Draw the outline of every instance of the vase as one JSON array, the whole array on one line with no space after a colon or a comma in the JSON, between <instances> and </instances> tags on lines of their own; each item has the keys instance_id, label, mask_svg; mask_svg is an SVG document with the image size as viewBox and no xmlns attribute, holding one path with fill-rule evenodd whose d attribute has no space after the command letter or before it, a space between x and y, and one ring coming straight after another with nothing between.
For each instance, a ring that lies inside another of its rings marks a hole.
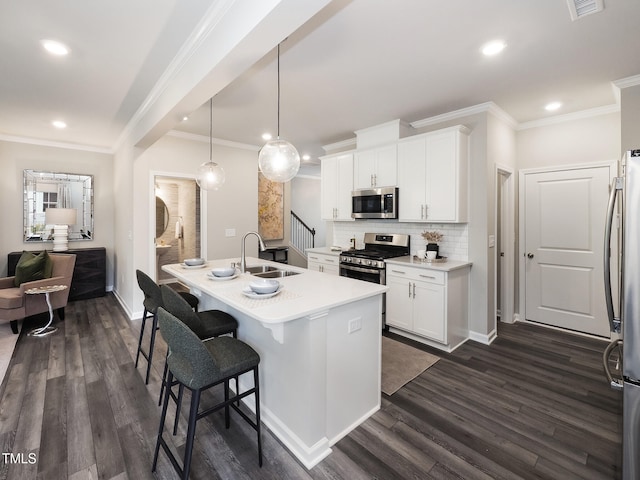
<instances>
[{"instance_id":1,"label":"vase","mask_svg":"<svg viewBox=\"0 0 640 480\"><path fill-rule=\"evenodd\" d=\"M426 247L426 251L435 251L436 253L436 257L439 257L439 245L436 243L427 243Z\"/></svg>"}]
</instances>

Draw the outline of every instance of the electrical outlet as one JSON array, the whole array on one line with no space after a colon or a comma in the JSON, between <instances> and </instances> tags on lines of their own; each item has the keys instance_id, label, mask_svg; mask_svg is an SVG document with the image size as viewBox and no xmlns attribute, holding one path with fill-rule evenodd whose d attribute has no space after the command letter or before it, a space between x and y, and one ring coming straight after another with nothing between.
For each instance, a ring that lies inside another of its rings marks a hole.
<instances>
[{"instance_id":1,"label":"electrical outlet","mask_svg":"<svg viewBox=\"0 0 640 480\"><path fill-rule=\"evenodd\" d=\"M360 317L352 319L348 321L348 332L349 334L359 330L362 328L362 321Z\"/></svg>"},{"instance_id":2,"label":"electrical outlet","mask_svg":"<svg viewBox=\"0 0 640 480\"><path fill-rule=\"evenodd\" d=\"M236 229L234 228L229 228L225 230L225 236L228 237L235 237L236 235Z\"/></svg>"}]
</instances>

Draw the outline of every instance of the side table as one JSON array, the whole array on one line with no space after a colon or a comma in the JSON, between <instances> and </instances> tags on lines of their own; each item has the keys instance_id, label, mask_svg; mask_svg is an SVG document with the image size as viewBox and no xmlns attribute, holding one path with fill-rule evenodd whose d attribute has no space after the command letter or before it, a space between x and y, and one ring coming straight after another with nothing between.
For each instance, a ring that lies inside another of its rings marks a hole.
<instances>
[{"instance_id":1,"label":"side table","mask_svg":"<svg viewBox=\"0 0 640 480\"><path fill-rule=\"evenodd\" d=\"M31 336L45 336L57 331L57 327L51 326L53 321L53 310L50 301L50 293L64 290L68 287L65 285L50 285L48 286L38 287L25 290L25 293L30 295L41 294L45 294L46 302L49 309L49 322L43 327L34 329L27 334Z\"/></svg>"}]
</instances>

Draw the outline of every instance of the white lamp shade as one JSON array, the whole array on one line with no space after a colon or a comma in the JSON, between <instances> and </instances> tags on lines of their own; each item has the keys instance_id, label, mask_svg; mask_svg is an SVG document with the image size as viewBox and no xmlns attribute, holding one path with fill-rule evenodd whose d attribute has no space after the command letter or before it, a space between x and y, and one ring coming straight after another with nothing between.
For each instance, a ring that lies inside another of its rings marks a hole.
<instances>
[{"instance_id":1,"label":"white lamp shade","mask_svg":"<svg viewBox=\"0 0 640 480\"><path fill-rule=\"evenodd\" d=\"M47 208L45 211L45 221L47 225L74 225L77 220L77 210L73 208Z\"/></svg>"},{"instance_id":2,"label":"white lamp shade","mask_svg":"<svg viewBox=\"0 0 640 480\"><path fill-rule=\"evenodd\" d=\"M200 165L196 180L198 185L205 190L217 190L225 181L225 173L222 167L214 162L210 161Z\"/></svg>"},{"instance_id":3,"label":"white lamp shade","mask_svg":"<svg viewBox=\"0 0 640 480\"><path fill-rule=\"evenodd\" d=\"M300 166L300 157L296 148L290 143L285 140L277 139L267 142L262 148L259 153L258 162L260 170L265 177L272 181L283 183L289 181L296 176Z\"/></svg>"}]
</instances>

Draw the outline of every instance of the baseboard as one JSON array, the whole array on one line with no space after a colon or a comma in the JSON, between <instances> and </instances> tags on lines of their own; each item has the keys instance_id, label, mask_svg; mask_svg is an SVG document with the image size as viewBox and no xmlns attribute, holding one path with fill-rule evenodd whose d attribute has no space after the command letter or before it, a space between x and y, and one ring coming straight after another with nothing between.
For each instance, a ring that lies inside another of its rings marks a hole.
<instances>
[{"instance_id":1,"label":"baseboard","mask_svg":"<svg viewBox=\"0 0 640 480\"><path fill-rule=\"evenodd\" d=\"M497 333L495 329L488 334L482 334L477 332L469 331L469 339L486 345L491 345L493 341L497 338Z\"/></svg>"},{"instance_id":2,"label":"baseboard","mask_svg":"<svg viewBox=\"0 0 640 480\"><path fill-rule=\"evenodd\" d=\"M129 320L133 320L137 318L141 318L142 314L140 313L138 317L135 317L133 312L129 309L127 305L119 295L117 291L118 290L112 290L112 293L125 313Z\"/></svg>"}]
</instances>

